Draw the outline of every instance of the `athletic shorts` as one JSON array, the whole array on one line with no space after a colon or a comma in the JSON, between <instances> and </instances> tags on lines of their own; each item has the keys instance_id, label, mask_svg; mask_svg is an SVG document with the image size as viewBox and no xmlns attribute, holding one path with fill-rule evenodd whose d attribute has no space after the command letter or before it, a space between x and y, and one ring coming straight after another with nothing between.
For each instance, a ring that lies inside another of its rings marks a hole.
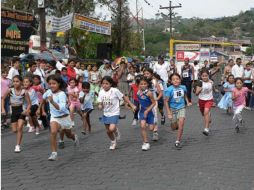
<instances>
[{"instance_id":1,"label":"athletic shorts","mask_svg":"<svg viewBox=\"0 0 254 190\"><path fill-rule=\"evenodd\" d=\"M172 110L172 114L173 118L172 119L172 123L177 123L177 121L181 118L185 118L186 114L186 109L184 108L182 108L178 110Z\"/></svg>"},{"instance_id":2,"label":"athletic shorts","mask_svg":"<svg viewBox=\"0 0 254 190\"><path fill-rule=\"evenodd\" d=\"M147 124L151 125L155 124L155 119L153 111L151 111L148 113L146 119L144 116L144 111L140 110L138 116L138 117L140 121L145 120Z\"/></svg>"},{"instance_id":3,"label":"athletic shorts","mask_svg":"<svg viewBox=\"0 0 254 190\"><path fill-rule=\"evenodd\" d=\"M16 122L20 119L25 120L26 116L27 115L22 115L23 110L23 106L22 105L20 106L13 106L11 107L12 111L11 119L11 123L15 123Z\"/></svg>"},{"instance_id":4,"label":"athletic shorts","mask_svg":"<svg viewBox=\"0 0 254 190\"><path fill-rule=\"evenodd\" d=\"M37 105L32 105L30 109L30 116L35 116L36 114L36 112L39 106Z\"/></svg>"},{"instance_id":5,"label":"athletic shorts","mask_svg":"<svg viewBox=\"0 0 254 190\"><path fill-rule=\"evenodd\" d=\"M78 110L82 109L81 108L81 103L79 102L70 102L70 107L73 107L77 109Z\"/></svg>"},{"instance_id":6,"label":"athletic shorts","mask_svg":"<svg viewBox=\"0 0 254 190\"><path fill-rule=\"evenodd\" d=\"M204 109L206 108L210 110L213 105L214 102L212 98L212 100L203 100L199 99L199 108L202 114L204 113Z\"/></svg>"},{"instance_id":7,"label":"athletic shorts","mask_svg":"<svg viewBox=\"0 0 254 190\"><path fill-rule=\"evenodd\" d=\"M89 114L94 110L90 108L86 108L85 110L81 110L83 114L84 113Z\"/></svg>"},{"instance_id":8,"label":"athletic shorts","mask_svg":"<svg viewBox=\"0 0 254 190\"><path fill-rule=\"evenodd\" d=\"M163 97L161 98L157 101L158 103L158 109L163 110L164 104L164 102Z\"/></svg>"},{"instance_id":9,"label":"athletic shorts","mask_svg":"<svg viewBox=\"0 0 254 190\"><path fill-rule=\"evenodd\" d=\"M106 116L103 115L102 120L102 121L105 125L114 124L118 124L119 119L119 115L111 116L110 117Z\"/></svg>"},{"instance_id":10,"label":"athletic shorts","mask_svg":"<svg viewBox=\"0 0 254 190\"><path fill-rule=\"evenodd\" d=\"M72 122L70 116L71 115L65 115L67 116L59 117L51 117L50 122L55 122L59 124L62 130L63 129L71 129L72 127Z\"/></svg>"}]
</instances>

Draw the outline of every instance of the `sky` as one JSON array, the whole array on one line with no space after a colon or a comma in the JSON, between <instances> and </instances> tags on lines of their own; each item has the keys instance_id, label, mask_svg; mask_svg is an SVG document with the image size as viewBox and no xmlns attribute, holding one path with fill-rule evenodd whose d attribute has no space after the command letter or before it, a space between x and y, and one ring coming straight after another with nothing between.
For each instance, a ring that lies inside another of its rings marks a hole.
<instances>
[{"instance_id":1,"label":"sky","mask_svg":"<svg viewBox=\"0 0 254 190\"><path fill-rule=\"evenodd\" d=\"M254 8L254 0L172 0L172 5L179 5L180 2L183 6L174 10L180 16L184 18L198 17L201 18L216 18L226 16L231 16L236 15L240 13L240 11L245 11L250 9L251 7ZM159 11L165 13L163 14L168 14L168 10L160 10L159 8L161 4L164 7L170 5L168 0L138 0L138 5L139 9L143 6L143 12L144 18L155 18L155 14ZM108 20L110 17L110 13L107 11L101 11L101 8L97 8L96 14L103 17L106 16ZM136 11L136 0L128 0L130 9L134 15ZM150 3L150 7L146 2Z\"/></svg>"}]
</instances>

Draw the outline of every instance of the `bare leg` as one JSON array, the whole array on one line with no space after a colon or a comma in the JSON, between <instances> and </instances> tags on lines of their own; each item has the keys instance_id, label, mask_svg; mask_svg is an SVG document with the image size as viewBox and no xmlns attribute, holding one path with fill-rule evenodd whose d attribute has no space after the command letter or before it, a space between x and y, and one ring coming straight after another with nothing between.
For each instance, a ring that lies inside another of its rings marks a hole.
<instances>
[{"instance_id":1,"label":"bare leg","mask_svg":"<svg viewBox=\"0 0 254 190\"><path fill-rule=\"evenodd\" d=\"M205 128L209 129L210 125L210 119L211 121L210 114L210 109L206 108L204 110L204 114Z\"/></svg>"},{"instance_id":2,"label":"bare leg","mask_svg":"<svg viewBox=\"0 0 254 190\"><path fill-rule=\"evenodd\" d=\"M20 119L18 120L17 133L17 145L20 145L22 140L23 132L23 130L24 120Z\"/></svg>"},{"instance_id":3,"label":"bare leg","mask_svg":"<svg viewBox=\"0 0 254 190\"><path fill-rule=\"evenodd\" d=\"M108 137L112 140L110 141L114 141L115 139L115 137L113 133L110 129L110 125L106 124L108 125L105 125L107 132Z\"/></svg>"},{"instance_id":4,"label":"bare leg","mask_svg":"<svg viewBox=\"0 0 254 190\"><path fill-rule=\"evenodd\" d=\"M147 143L148 141L147 133L146 128L146 121L145 120L141 120L141 135L143 139L143 142Z\"/></svg>"},{"instance_id":5,"label":"bare leg","mask_svg":"<svg viewBox=\"0 0 254 190\"><path fill-rule=\"evenodd\" d=\"M57 152L57 133L59 128L60 128L58 123L56 122L52 122L50 123L51 127L51 138L50 136L51 144L51 148L52 152Z\"/></svg>"},{"instance_id":6,"label":"bare leg","mask_svg":"<svg viewBox=\"0 0 254 190\"><path fill-rule=\"evenodd\" d=\"M181 141L183 132L185 118L179 118L178 125L178 126L177 141Z\"/></svg>"}]
</instances>

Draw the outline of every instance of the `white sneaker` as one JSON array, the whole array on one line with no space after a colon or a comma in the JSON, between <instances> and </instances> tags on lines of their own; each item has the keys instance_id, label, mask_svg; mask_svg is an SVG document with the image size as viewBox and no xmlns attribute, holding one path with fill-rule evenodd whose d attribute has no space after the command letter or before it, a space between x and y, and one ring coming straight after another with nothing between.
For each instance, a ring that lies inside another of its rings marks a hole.
<instances>
[{"instance_id":1,"label":"white sneaker","mask_svg":"<svg viewBox=\"0 0 254 190\"><path fill-rule=\"evenodd\" d=\"M50 161L56 161L57 159L57 152L52 152L49 158L47 159Z\"/></svg>"},{"instance_id":2,"label":"white sneaker","mask_svg":"<svg viewBox=\"0 0 254 190\"><path fill-rule=\"evenodd\" d=\"M118 128L116 128L116 132L114 133L115 135L116 140L118 140L119 141L121 137L121 136L120 132Z\"/></svg>"},{"instance_id":3,"label":"white sneaker","mask_svg":"<svg viewBox=\"0 0 254 190\"><path fill-rule=\"evenodd\" d=\"M205 128L203 132L204 135L207 136L209 135L209 129L207 128Z\"/></svg>"},{"instance_id":4,"label":"white sneaker","mask_svg":"<svg viewBox=\"0 0 254 190\"><path fill-rule=\"evenodd\" d=\"M16 145L15 148L14 152L16 153L20 153L21 152L21 148L20 145Z\"/></svg>"},{"instance_id":5,"label":"white sneaker","mask_svg":"<svg viewBox=\"0 0 254 190\"><path fill-rule=\"evenodd\" d=\"M150 149L150 144L148 143L143 143L142 148L143 151L146 151Z\"/></svg>"},{"instance_id":6,"label":"white sneaker","mask_svg":"<svg viewBox=\"0 0 254 190\"><path fill-rule=\"evenodd\" d=\"M38 126L35 130L35 132L36 130L35 135L39 135L40 134Z\"/></svg>"},{"instance_id":7,"label":"white sneaker","mask_svg":"<svg viewBox=\"0 0 254 190\"><path fill-rule=\"evenodd\" d=\"M35 131L34 127L29 127L28 133L31 133Z\"/></svg>"},{"instance_id":8,"label":"white sneaker","mask_svg":"<svg viewBox=\"0 0 254 190\"><path fill-rule=\"evenodd\" d=\"M113 141L112 140L109 148L111 150L115 150L116 146L116 140Z\"/></svg>"},{"instance_id":9,"label":"white sneaker","mask_svg":"<svg viewBox=\"0 0 254 190\"><path fill-rule=\"evenodd\" d=\"M74 143L75 146L79 146L79 139L77 134L75 134L75 138Z\"/></svg>"},{"instance_id":10,"label":"white sneaker","mask_svg":"<svg viewBox=\"0 0 254 190\"><path fill-rule=\"evenodd\" d=\"M135 118L132 123L132 126L136 126L137 124L137 120Z\"/></svg>"}]
</instances>

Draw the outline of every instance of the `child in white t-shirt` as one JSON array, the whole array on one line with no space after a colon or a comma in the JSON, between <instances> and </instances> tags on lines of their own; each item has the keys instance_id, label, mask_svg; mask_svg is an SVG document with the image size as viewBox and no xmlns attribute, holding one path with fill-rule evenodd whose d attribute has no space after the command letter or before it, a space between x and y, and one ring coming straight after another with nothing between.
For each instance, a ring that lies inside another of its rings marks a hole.
<instances>
[{"instance_id":1,"label":"child in white t-shirt","mask_svg":"<svg viewBox=\"0 0 254 190\"><path fill-rule=\"evenodd\" d=\"M105 76L102 80L101 85L101 89L98 97L99 109L103 109L103 115L102 120L106 128L108 137L111 139L111 144L109 149L113 151L116 147L116 140L120 140L120 134L118 129L116 126L118 123L119 118L120 114L120 101L123 100L130 105L133 110L137 108L129 101L128 97L123 95L118 89L113 87L114 86L114 82L112 78L108 76Z\"/></svg>"}]
</instances>

